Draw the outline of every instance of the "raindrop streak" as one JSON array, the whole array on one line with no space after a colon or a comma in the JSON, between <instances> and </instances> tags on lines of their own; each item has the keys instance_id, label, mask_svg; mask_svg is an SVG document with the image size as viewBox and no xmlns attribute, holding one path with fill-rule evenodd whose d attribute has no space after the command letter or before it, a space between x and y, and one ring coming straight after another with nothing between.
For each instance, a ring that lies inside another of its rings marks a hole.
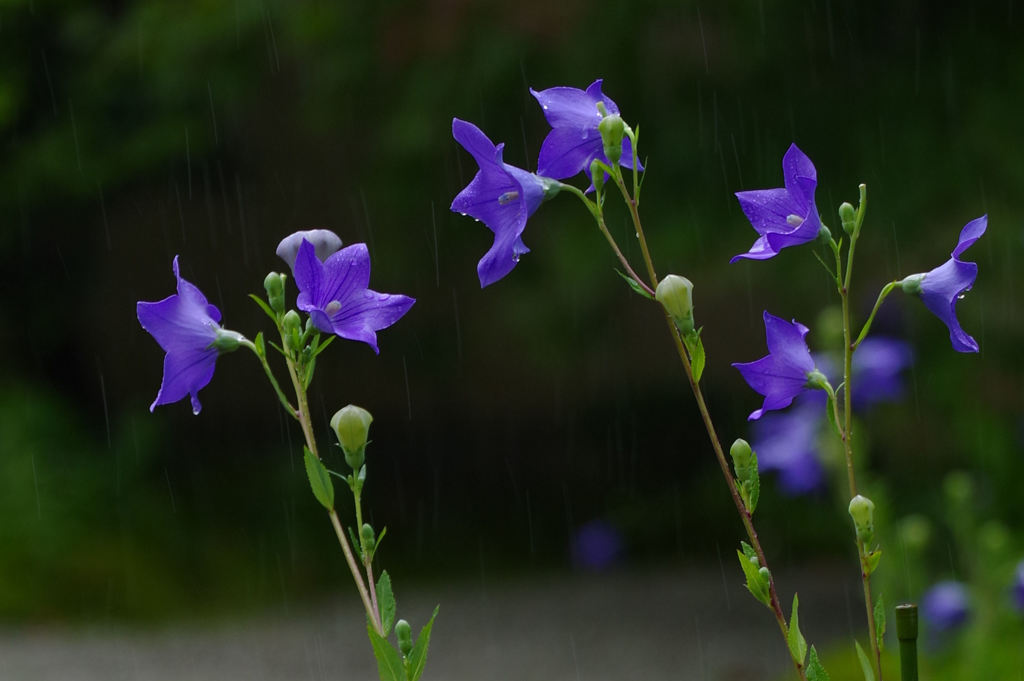
<instances>
[{"instance_id":1,"label":"raindrop streak","mask_svg":"<svg viewBox=\"0 0 1024 681\"><path fill-rule=\"evenodd\" d=\"M268 57L268 63L272 57L273 73L280 73L280 63L278 49L270 15L268 10L264 6L265 37L267 41Z\"/></svg>"},{"instance_id":2,"label":"raindrop streak","mask_svg":"<svg viewBox=\"0 0 1024 681\"><path fill-rule=\"evenodd\" d=\"M579 665L577 657L576 648L574 638L572 634L569 634L569 639L577 681L580 681L580 674Z\"/></svg>"},{"instance_id":3,"label":"raindrop streak","mask_svg":"<svg viewBox=\"0 0 1024 681\"><path fill-rule=\"evenodd\" d=\"M726 573L720 547L720 546L716 540L716 550L722 578L723 592L725 599L727 611L731 610L731 603L729 593L728 579Z\"/></svg>"},{"instance_id":4,"label":"raindrop streak","mask_svg":"<svg viewBox=\"0 0 1024 681\"><path fill-rule=\"evenodd\" d=\"M112 449L111 434L108 405L105 387L105 382L99 358L97 355L96 360L97 371L99 379L100 390L103 409L106 432L106 436L108 449Z\"/></svg>"},{"instance_id":5,"label":"raindrop streak","mask_svg":"<svg viewBox=\"0 0 1024 681\"><path fill-rule=\"evenodd\" d=\"M376 251L375 243L374 239L372 226L368 209L368 206L364 190L360 187L359 191L361 206L363 211L367 232L367 239L371 255L371 259Z\"/></svg>"},{"instance_id":6,"label":"raindrop streak","mask_svg":"<svg viewBox=\"0 0 1024 681\"><path fill-rule=\"evenodd\" d=\"M182 241L183 245L187 241L186 237L185 222L180 194L177 182L175 180L174 185L174 190L180 225Z\"/></svg>"},{"instance_id":7,"label":"raindrop streak","mask_svg":"<svg viewBox=\"0 0 1024 681\"><path fill-rule=\"evenodd\" d=\"M172 514L176 514L176 502L168 472L167 467L164 468L165 478L166 482L172 509Z\"/></svg>"},{"instance_id":8,"label":"raindrop streak","mask_svg":"<svg viewBox=\"0 0 1024 681\"><path fill-rule=\"evenodd\" d=\"M58 110L51 76L45 50L41 50L45 77L47 82L49 92L54 116L56 118L58 115Z\"/></svg>"},{"instance_id":9,"label":"raindrop streak","mask_svg":"<svg viewBox=\"0 0 1024 681\"><path fill-rule=\"evenodd\" d=\"M246 236L246 225L243 204L242 188L239 174L235 174L235 185L238 208L241 240L243 259L244 264L248 267L248 254Z\"/></svg>"},{"instance_id":10,"label":"raindrop streak","mask_svg":"<svg viewBox=\"0 0 1024 681\"><path fill-rule=\"evenodd\" d=\"M700 33L703 52L705 67L705 73L709 75L709 64L707 47L701 13L699 6L696 7L697 12L698 24Z\"/></svg>"},{"instance_id":11,"label":"raindrop streak","mask_svg":"<svg viewBox=\"0 0 1024 681\"><path fill-rule=\"evenodd\" d=\"M456 339L457 359L461 367L462 360L462 342L460 324L460 319L456 291L454 287L452 289L452 295L454 316Z\"/></svg>"}]
</instances>

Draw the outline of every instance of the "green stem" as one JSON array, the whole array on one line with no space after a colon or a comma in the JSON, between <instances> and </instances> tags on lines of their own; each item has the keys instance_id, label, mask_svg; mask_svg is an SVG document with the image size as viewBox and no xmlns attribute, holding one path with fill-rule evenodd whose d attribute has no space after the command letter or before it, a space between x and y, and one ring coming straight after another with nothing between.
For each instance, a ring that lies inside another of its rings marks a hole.
<instances>
[{"instance_id":1,"label":"green stem","mask_svg":"<svg viewBox=\"0 0 1024 681\"><path fill-rule=\"evenodd\" d=\"M875 317L882 304L886 298L901 282L899 279L888 283L883 288L880 293L868 318L864 324L857 338L852 344L852 351L856 349L868 334Z\"/></svg>"},{"instance_id":2,"label":"green stem","mask_svg":"<svg viewBox=\"0 0 1024 681\"><path fill-rule=\"evenodd\" d=\"M761 566L768 568L767 559L752 520L752 515L744 503L735 482L700 387L693 374L691 363L678 330L666 309L662 308L667 326L697 405L718 463L749 540L757 555ZM635 203L629 196L617 165L612 174L630 207L630 211L647 270L653 286L657 287L657 278ZM774 575L769 582L770 607L776 619L787 649L789 630L776 589ZM796 659L790 650L790 655L800 680L806 681L803 660ZM605 233L617 254L622 255L611 236Z\"/></svg>"},{"instance_id":3,"label":"green stem","mask_svg":"<svg viewBox=\"0 0 1024 681\"><path fill-rule=\"evenodd\" d=\"M330 519L361 598L368 615L377 633L383 635L379 612L374 606L375 596L371 599L345 532L336 511L332 508L328 512ZM296 412L296 417L299 421L309 450L319 459L319 454L311 423L307 394L299 375L299 369L291 356L286 356L286 362L295 393L298 405Z\"/></svg>"},{"instance_id":4,"label":"green stem","mask_svg":"<svg viewBox=\"0 0 1024 681\"><path fill-rule=\"evenodd\" d=\"M288 414L294 418L298 419L298 414L296 408L292 406L287 397L282 390L267 361L265 354L258 349L254 343L246 339L241 342L242 345L252 350L259 360L263 369L282 405Z\"/></svg>"}]
</instances>

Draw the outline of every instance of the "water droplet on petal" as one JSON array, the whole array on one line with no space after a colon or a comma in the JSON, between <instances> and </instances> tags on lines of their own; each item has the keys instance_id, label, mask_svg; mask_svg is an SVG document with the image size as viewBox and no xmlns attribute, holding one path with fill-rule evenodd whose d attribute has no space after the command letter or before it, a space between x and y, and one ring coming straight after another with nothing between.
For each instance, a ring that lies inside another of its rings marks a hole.
<instances>
[{"instance_id":1,"label":"water droplet on petal","mask_svg":"<svg viewBox=\"0 0 1024 681\"><path fill-rule=\"evenodd\" d=\"M798 227L804 222L804 218L794 214L791 214L787 216L786 220L788 224L794 227Z\"/></svg>"},{"instance_id":2,"label":"water droplet on petal","mask_svg":"<svg viewBox=\"0 0 1024 681\"><path fill-rule=\"evenodd\" d=\"M502 194L498 197L498 203L503 206L513 202L519 198L519 191L510 191Z\"/></svg>"},{"instance_id":3,"label":"water droplet on petal","mask_svg":"<svg viewBox=\"0 0 1024 681\"><path fill-rule=\"evenodd\" d=\"M957 297L956 299L958 300L962 300L966 297L966 293L960 293Z\"/></svg>"}]
</instances>

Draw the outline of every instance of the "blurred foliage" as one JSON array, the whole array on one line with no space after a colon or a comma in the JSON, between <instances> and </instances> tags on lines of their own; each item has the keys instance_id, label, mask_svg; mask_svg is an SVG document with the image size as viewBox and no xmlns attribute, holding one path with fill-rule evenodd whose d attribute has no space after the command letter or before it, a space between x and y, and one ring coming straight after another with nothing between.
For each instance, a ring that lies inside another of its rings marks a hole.
<instances>
[{"instance_id":1,"label":"blurred foliage","mask_svg":"<svg viewBox=\"0 0 1024 681\"><path fill-rule=\"evenodd\" d=\"M339 584L339 559L296 466L295 440L250 358L224 357L196 419L183 404L145 413L159 383L161 353L133 319L134 303L171 294L170 259L222 309L227 325L253 335L261 315L243 296L259 290L278 239L295 229L324 226L371 246L374 288L419 298L409 318L383 334L380 358L361 347L331 348L316 385L323 417L350 401L376 414L369 506L388 527L388 559L413 571L499 571L565 563L573 529L593 517L609 517L625 530L633 560L701 560L730 545L738 527L656 315L642 306L611 271L615 264L585 215L569 198L543 206L524 234L531 251L508 279L480 292L473 267L490 242L485 229L446 210L475 168L449 136L452 116L473 120L506 149L506 161L531 168L547 126L527 87L584 86L599 76L631 124L640 123L646 167L644 216L658 265L694 280L696 312L708 353L706 390L723 435L746 435L743 417L757 401L727 364L761 356L761 309L808 321L831 297L826 278L806 252L785 252L771 263L725 264L754 238L731 194L779 184L781 154L794 139L816 162L825 219L865 181L872 195L857 271L862 315L882 282L942 263L964 222L987 211L991 230L973 251L981 273L959 316L984 349L976 358L951 352L943 326L914 301L887 302L877 328L912 341L918 358L906 404L871 415L868 460L890 489L892 517L934 506L935 482L949 468L972 467L991 492L991 515L1019 534L1015 513L1024 427L1018 301L1024 234L1016 203L1022 181L1024 49L1015 5L821 1L685 3L550 3L209 1L32 2L0 1L0 215L0 264L11 282L0 299L2 357L0 500L6 518L0 577L3 613L48 618L145 616L260 604ZM762 534L784 562L846 550L846 513L815 513L822 500L789 501L766 489L761 504ZM630 250L626 215L611 207L611 223Z\"/></svg>"}]
</instances>

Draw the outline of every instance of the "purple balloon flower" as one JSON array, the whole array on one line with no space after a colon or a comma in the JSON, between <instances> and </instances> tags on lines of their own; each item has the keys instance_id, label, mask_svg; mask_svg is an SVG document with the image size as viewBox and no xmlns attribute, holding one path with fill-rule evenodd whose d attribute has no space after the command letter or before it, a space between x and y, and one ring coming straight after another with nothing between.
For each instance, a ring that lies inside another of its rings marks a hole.
<instances>
[{"instance_id":1,"label":"purple balloon flower","mask_svg":"<svg viewBox=\"0 0 1024 681\"><path fill-rule=\"evenodd\" d=\"M1014 603L1018 609L1024 611L1024 561L1021 561L1016 567L1014 583L1012 588Z\"/></svg>"},{"instance_id":2,"label":"purple balloon flower","mask_svg":"<svg viewBox=\"0 0 1024 681\"><path fill-rule=\"evenodd\" d=\"M415 300L405 295L384 294L368 289L370 270L369 254L365 244L359 243L346 247L329 256L323 262L317 257L315 247L309 240L304 239L298 249L293 270L298 289L297 307L308 313L315 327L323 332L335 334L343 338L365 342L379 355L375 331L391 326L410 309Z\"/></svg>"},{"instance_id":3,"label":"purple balloon flower","mask_svg":"<svg viewBox=\"0 0 1024 681\"><path fill-rule=\"evenodd\" d=\"M165 352L163 379L156 398L150 407L151 413L158 405L174 403L190 394L193 414L199 414L201 407L197 393L211 381L219 351L213 344L222 336L235 341L242 339L239 334L220 328L221 312L210 303L198 288L180 276L178 256L174 256L173 269L177 282L177 293L157 302L137 302L137 317L142 327L152 335Z\"/></svg>"},{"instance_id":4,"label":"purple balloon flower","mask_svg":"<svg viewBox=\"0 0 1024 681\"><path fill-rule=\"evenodd\" d=\"M545 116L552 129L542 144L538 162L538 173L544 176L560 179L571 177L583 171L589 176L591 163L595 158L611 165L603 150L603 141L598 127L603 117L596 106L600 101L608 114L619 114L619 106L601 92L602 79L597 79L585 90L569 87L554 87L540 91L530 90L541 106ZM633 151L629 137L623 137L620 166L627 168L633 168ZM638 163L637 170L643 170L643 166Z\"/></svg>"},{"instance_id":5,"label":"purple balloon flower","mask_svg":"<svg viewBox=\"0 0 1024 681\"><path fill-rule=\"evenodd\" d=\"M975 339L963 331L956 316L956 303L974 284L978 270L977 263L960 261L959 257L985 233L987 226L987 214L966 224L960 233L958 242L949 259L943 264L926 273L911 275L901 281L904 292L918 294L927 308L948 326L950 333L950 338L953 348L960 352L979 352L979 347Z\"/></svg>"},{"instance_id":6,"label":"purple balloon flower","mask_svg":"<svg viewBox=\"0 0 1024 681\"><path fill-rule=\"evenodd\" d=\"M735 194L745 214L759 236L748 252L732 257L731 264L742 258L760 260L774 257L781 249L810 242L816 239L822 226L814 198L817 182L815 168L811 160L793 143L783 157L784 188L738 192Z\"/></svg>"},{"instance_id":7,"label":"purple balloon flower","mask_svg":"<svg viewBox=\"0 0 1024 681\"><path fill-rule=\"evenodd\" d=\"M804 339L809 329L796 321L788 322L765 311L763 315L769 354L761 359L747 363L733 363L750 386L765 397L762 407L749 415L748 420L758 420L766 411L781 409L790 405L794 398L802 392L811 388L809 382L812 372L816 371L814 361Z\"/></svg>"},{"instance_id":8,"label":"purple balloon flower","mask_svg":"<svg viewBox=\"0 0 1024 681\"><path fill-rule=\"evenodd\" d=\"M923 617L932 627L936 632L950 632L960 627L967 621L969 614L969 597L965 587L961 582L949 580L938 583L933 586L921 597L921 612Z\"/></svg>"},{"instance_id":9,"label":"purple balloon flower","mask_svg":"<svg viewBox=\"0 0 1024 681\"><path fill-rule=\"evenodd\" d=\"M876 403L896 400L903 395L904 383L900 374L912 363L913 355L909 345L903 341L884 337L868 337L861 342L852 358L852 396L854 409L866 409Z\"/></svg>"},{"instance_id":10,"label":"purple balloon flower","mask_svg":"<svg viewBox=\"0 0 1024 681\"><path fill-rule=\"evenodd\" d=\"M478 263L478 275L482 288L504 277L516 266L522 254L529 252L521 238L528 217L534 213L544 199L558 191L557 182L504 163L502 157L504 144L495 145L476 125L456 118L452 124L453 136L474 158L480 168L473 179L455 198L450 207L452 211L471 216L484 223L494 234L494 244Z\"/></svg>"}]
</instances>

